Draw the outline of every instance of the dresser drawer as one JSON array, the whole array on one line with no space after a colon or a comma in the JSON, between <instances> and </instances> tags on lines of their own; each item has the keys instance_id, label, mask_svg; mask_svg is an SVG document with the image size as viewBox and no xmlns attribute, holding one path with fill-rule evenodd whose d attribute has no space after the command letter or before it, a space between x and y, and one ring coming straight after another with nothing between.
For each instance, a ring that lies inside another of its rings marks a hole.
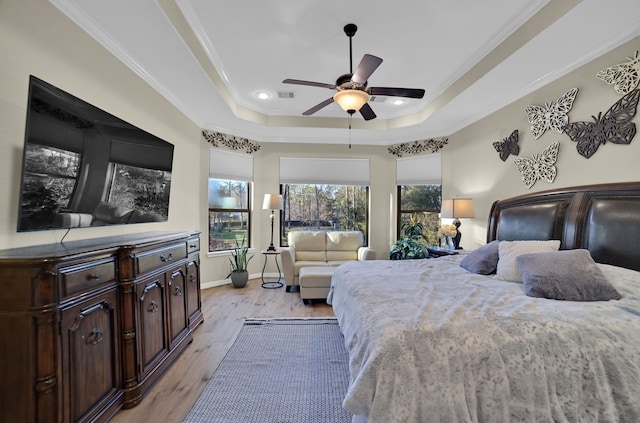
<instances>
[{"instance_id":1,"label":"dresser drawer","mask_svg":"<svg viewBox=\"0 0 640 423\"><path fill-rule=\"evenodd\" d=\"M188 253L189 253L200 250L200 241L199 237L192 237L194 238L189 238L187 241L187 245Z\"/></svg>"},{"instance_id":2,"label":"dresser drawer","mask_svg":"<svg viewBox=\"0 0 640 423\"><path fill-rule=\"evenodd\" d=\"M116 274L114 258L110 257L103 260L99 260L79 265L60 269L60 284L62 297L67 297L80 292L95 288L101 285L115 281Z\"/></svg>"},{"instance_id":3,"label":"dresser drawer","mask_svg":"<svg viewBox=\"0 0 640 423\"><path fill-rule=\"evenodd\" d=\"M186 258L187 254L187 248L186 243L181 243L162 248L143 252L136 255L138 274L148 273L165 266Z\"/></svg>"}]
</instances>

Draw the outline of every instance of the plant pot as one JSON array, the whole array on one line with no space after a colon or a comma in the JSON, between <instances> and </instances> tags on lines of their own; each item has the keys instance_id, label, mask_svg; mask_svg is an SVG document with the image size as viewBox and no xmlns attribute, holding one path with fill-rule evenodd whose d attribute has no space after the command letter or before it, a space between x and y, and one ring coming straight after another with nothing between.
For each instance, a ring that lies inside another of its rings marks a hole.
<instances>
[{"instance_id":1,"label":"plant pot","mask_svg":"<svg viewBox=\"0 0 640 423\"><path fill-rule=\"evenodd\" d=\"M248 281L249 276L248 271L234 272L236 271L232 272L230 276L232 283L234 287L239 288L245 287Z\"/></svg>"}]
</instances>

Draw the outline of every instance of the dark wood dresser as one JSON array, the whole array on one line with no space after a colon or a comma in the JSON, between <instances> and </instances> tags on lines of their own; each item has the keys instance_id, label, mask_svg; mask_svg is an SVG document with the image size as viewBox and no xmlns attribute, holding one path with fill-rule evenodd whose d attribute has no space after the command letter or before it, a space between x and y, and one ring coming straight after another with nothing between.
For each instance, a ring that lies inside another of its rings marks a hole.
<instances>
[{"instance_id":1,"label":"dark wood dresser","mask_svg":"<svg viewBox=\"0 0 640 423\"><path fill-rule=\"evenodd\" d=\"M0 421L13 423L30 422L64 422L107 421L121 408L133 407L141 401L143 396L192 339L192 332L203 319L201 308L199 260L199 232L151 232L5 250L0 251Z\"/></svg>"}]
</instances>

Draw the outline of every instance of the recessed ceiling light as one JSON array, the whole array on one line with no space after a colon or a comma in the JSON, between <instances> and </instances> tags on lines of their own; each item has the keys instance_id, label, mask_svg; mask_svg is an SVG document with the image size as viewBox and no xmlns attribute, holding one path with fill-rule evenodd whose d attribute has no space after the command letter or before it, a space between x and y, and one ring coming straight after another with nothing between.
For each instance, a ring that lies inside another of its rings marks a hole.
<instances>
[{"instance_id":1,"label":"recessed ceiling light","mask_svg":"<svg viewBox=\"0 0 640 423\"><path fill-rule=\"evenodd\" d=\"M266 91L259 91L254 94L258 99L265 100L269 99L271 97L271 93Z\"/></svg>"},{"instance_id":2,"label":"recessed ceiling light","mask_svg":"<svg viewBox=\"0 0 640 423\"><path fill-rule=\"evenodd\" d=\"M403 99L395 99L393 102L394 105L401 105L405 103L405 100Z\"/></svg>"}]
</instances>

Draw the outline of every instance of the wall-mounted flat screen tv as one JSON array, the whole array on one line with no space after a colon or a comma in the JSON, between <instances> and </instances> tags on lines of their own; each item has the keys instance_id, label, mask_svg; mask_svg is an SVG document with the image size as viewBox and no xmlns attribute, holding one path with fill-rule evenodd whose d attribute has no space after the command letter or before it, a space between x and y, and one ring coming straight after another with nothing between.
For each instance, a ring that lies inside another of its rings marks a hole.
<instances>
[{"instance_id":1,"label":"wall-mounted flat screen tv","mask_svg":"<svg viewBox=\"0 0 640 423\"><path fill-rule=\"evenodd\" d=\"M18 231L27 231L166 221L168 217L173 155L173 145L31 75L30 79L18 222Z\"/></svg>"}]
</instances>

